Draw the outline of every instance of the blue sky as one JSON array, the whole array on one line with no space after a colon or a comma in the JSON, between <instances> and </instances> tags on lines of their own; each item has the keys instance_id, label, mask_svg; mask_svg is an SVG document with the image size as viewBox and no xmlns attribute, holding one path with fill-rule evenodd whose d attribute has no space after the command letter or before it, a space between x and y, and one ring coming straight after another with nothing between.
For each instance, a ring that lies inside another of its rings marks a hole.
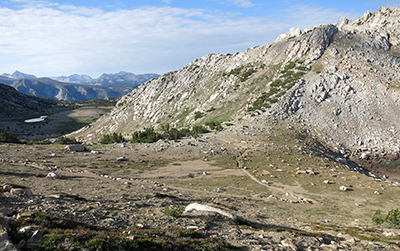
<instances>
[{"instance_id":1,"label":"blue sky","mask_svg":"<svg viewBox=\"0 0 400 251\"><path fill-rule=\"evenodd\" d=\"M353 21L367 10L375 12L379 6L400 7L400 0L382 1L320 1L286 0L265 1L253 0L210 0L196 1L164 0L134 1L114 1L62 0L56 1L0 0L0 73L11 73L17 70L39 76L53 76L79 74L87 74L95 78L104 73L115 73L121 71L129 71L135 73L163 73L179 69L193 60L210 53L232 53L245 50L250 47L272 43L279 34L288 32L291 27L303 29L324 23L334 23L344 15Z\"/></svg>"}]
</instances>

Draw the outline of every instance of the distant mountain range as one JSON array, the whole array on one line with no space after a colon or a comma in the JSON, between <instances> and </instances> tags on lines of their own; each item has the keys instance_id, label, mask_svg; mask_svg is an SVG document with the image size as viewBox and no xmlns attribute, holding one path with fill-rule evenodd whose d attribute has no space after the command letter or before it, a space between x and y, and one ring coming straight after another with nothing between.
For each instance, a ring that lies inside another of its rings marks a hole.
<instances>
[{"instance_id":1,"label":"distant mountain range","mask_svg":"<svg viewBox=\"0 0 400 251\"><path fill-rule=\"evenodd\" d=\"M121 71L119 73L113 74L108 74L104 73L98 78L93 79L87 75L81 75L75 74L70 76L50 77L53 79L62 82L78 84L90 85L113 86L121 84L131 84L138 85L150 79L159 77L161 75L155 74L139 74L137 75L129 72Z\"/></svg>"},{"instance_id":2,"label":"distant mountain range","mask_svg":"<svg viewBox=\"0 0 400 251\"><path fill-rule=\"evenodd\" d=\"M38 78L34 75L30 74L26 74L16 70L13 74L9 74L5 73L0 76L0 83L12 86L21 93L38 97L51 98L59 100L77 101L82 100L98 98L102 99L110 97L119 97L131 91L141 84L149 80L150 79L159 77L161 75L155 74L135 74L122 71L115 74L103 74L98 78L94 78L94 79L87 75L80 75L76 74L69 76Z\"/></svg>"}]
</instances>

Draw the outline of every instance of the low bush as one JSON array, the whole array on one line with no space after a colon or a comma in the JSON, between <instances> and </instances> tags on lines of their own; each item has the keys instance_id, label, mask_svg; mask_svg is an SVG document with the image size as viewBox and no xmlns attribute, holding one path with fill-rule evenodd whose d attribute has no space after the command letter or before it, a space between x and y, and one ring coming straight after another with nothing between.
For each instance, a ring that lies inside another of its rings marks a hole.
<instances>
[{"instance_id":1,"label":"low bush","mask_svg":"<svg viewBox=\"0 0 400 251\"><path fill-rule=\"evenodd\" d=\"M196 120L204 116L204 113L199 111L198 111L194 113L196 114L195 115L194 119Z\"/></svg>"},{"instance_id":2,"label":"low bush","mask_svg":"<svg viewBox=\"0 0 400 251\"><path fill-rule=\"evenodd\" d=\"M209 121L211 122L206 122L205 125L209 127L212 130L222 131L223 129L223 128L220 122L213 122Z\"/></svg>"},{"instance_id":3,"label":"low bush","mask_svg":"<svg viewBox=\"0 0 400 251\"><path fill-rule=\"evenodd\" d=\"M169 207L164 210L164 214L168 215L169 216L177 218L181 216L184 210L184 207L178 206L171 206Z\"/></svg>"},{"instance_id":4,"label":"low bush","mask_svg":"<svg viewBox=\"0 0 400 251\"><path fill-rule=\"evenodd\" d=\"M132 134L132 137L131 142L136 143L152 143L157 141L160 139L164 139L165 137L161 134L157 132L155 132L153 127L148 127L150 128L146 128L142 131L137 131Z\"/></svg>"},{"instance_id":5,"label":"low bush","mask_svg":"<svg viewBox=\"0 0 400 251\"><path fill-rule=\"evenodd\" d=\"M131 143L153 143L161 139L164 140L168 139L171 140L177 140L183 137L193 136L197 136L201 134L209 132L205 127L201 125L193 126L192 130L187 128L183 128L179 130L175 128L169 128L169 125L162 125L161 130L162 128L163 133L156 132L153 127L146 128L142 131L135 131L132 135Z\"/></svg>"},{"instance_id":6,"label":"low bush","mask_svg":"<svg viewBox=\"0 0 400 251\"><path fill-rule=\"evenodd\" d=\"M400 213L399 209L396 209L390 210L386 216L381 215L381 210L378 209L372 218L373 223L378 224L388 223L391 226L389 227L393 227L397 228L400 227Z\"/></svg>"},{"instance_id":7,"label":"low bush","mask_svg":"<svg viewBox=\"0 0 400 251\"><path fill-rule=\"evenodd\" d=\"M54 143L59 144L66 144L64 145L71 144L76 144L78 143L75 138L70 138L62 136L59 136L54 142Z\"/></svg>"},{"instance_id":8,"label":"low bush","mask_svg":"<svg viewBox=\"0 0 400 251\"><path fill-rule=\"evenodd\" d=\"M16 136L16 135L8 133L5 131L4 130L0 130L0 142L9 143L19 143L19 141L17 137Z\"/></svg>"},{"instance_id":9,"label":"low bush","mask_svg":"<svg viewBox=\"0 0 400 251\"><path fill-rule=\"evenodd\" d=\"M119 134L118 134L114 132L112 135L108 134L104 135L102 139L101 138L100 143L105 144L115 143L119 143L126 142L126 141L125 137L124 139L121 133Z\"/></svg>"}]
</instances>

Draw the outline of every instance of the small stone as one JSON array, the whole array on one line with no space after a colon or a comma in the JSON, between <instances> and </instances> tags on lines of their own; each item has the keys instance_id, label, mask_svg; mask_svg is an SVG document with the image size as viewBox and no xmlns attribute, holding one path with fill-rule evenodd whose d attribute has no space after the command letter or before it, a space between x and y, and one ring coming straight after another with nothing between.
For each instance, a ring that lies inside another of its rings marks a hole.
<instances>
[{"instance_id":1,"label":"small stone","mask_svg":"<svg viewBox=\"0 0 400 251\"><path fill-rule=\"evenodd\" d=\"M294 249L292 250L296 250L298 249L296 245L293 244L291 240L285 239L286 240L282 240L281 243L284 247L288 247Z\"/></svg>"},{"instance_id":2,"label":"small stone","mask_svg":"<svg viewBox=\"0 0 400 251\"><path fill-rule=\"evenodd\" d=\"M393 232L389 232L385 231L383 233L386 237L390 237L397 236L397 234Z\"/></svg>"},{"instance_id":3,"label":"small stone","mask_svg":"<svg viewBox=\"0 0 400 251\"><path fill-rule=\"evenodd\" d=\"M265 180L260 181L264 184L269 184L269 182Z\"/></svg>"},{"instance_id":4,"label":"small stone","mask_svg":"<svg viewBox=\"0 0 400 251\"><path fill-rule=\"evenodd\" d=\"M19 234L20 232L21 234L31 230L31 229L40 228L40 226L33 225L31 226L26 226L18 230Z\"/></svg>"},{"instance_id":5,"label":"small stone","mask_svg":"<svg viewBox=\"0 0 400 251\"><path fill-rule=\"evenodd\" d=\"M1 242L0 241L0 246L1 250L13 251L17 251L20 250L15 247L15 245L9 240L7 239L5 240Z\"/></svg>"},{"instance_id":6,"label":"small stone","mask_svg":"<svg viewBox=\"0 0 400 251\"><path fill-rule=\"evenodd\" d=\"M13 209L7 208L1 208L0 211L0 213L4 215L5 216L12 216L13 214Z\"/></svg>"},{"instance_id":7,"label":"small stone","mask_svg":"<svg viewBox=\"0 0 400 251\"><path fill-rule=\"evenodd\" d=\"M46 177L54 178L59 179L61 178L61 175L54 172L49 172L51 173L48 173Z\"/></svg>"},{"instance_id":8,"label":"small stone","mask_svg":"<svg viewBox=\"0 0 400 251\"><path fill-rule=\"evenodd\" d=\"M29 189L25 188L11 188L10 191L11 194L14 194L19 196L28 197L32 197L33 195L31 191Z\"/></svg>"},{"instance_id":9,"label":"small stone","mask_svg":"<svg viewBox=\"0 0 400 251\"><path fill-rule=\"evenodd\" d=\"M32 235L30 239L29 238L25 246L25 248L28 250L36 250L39 246L40 244L43 240L43 232L38 230L36 230Z\"/></svg>"},{"instance_id":10,"label":"small stone","mask_svg":"<svg viewBox=\"0 0 400 251\"><path fill-rule=\"evenodd\" d=\"M18 247L21 251L23 249L26 244L26 241L25 240L21 240L18 245Z\"/></svg>"}]
</instances>

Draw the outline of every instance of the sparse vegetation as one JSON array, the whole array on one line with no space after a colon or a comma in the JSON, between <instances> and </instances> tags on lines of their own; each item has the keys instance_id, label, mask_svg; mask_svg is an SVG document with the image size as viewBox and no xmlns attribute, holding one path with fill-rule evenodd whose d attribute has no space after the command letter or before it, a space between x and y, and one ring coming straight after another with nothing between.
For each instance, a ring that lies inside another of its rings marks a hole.
<instances>
[{"instance_id":1,"label":"sparse vegetation","mask_svg":"<svg viewBox=\"0 0 400 251\"><path fill-rule=\"evenodd\" d=\"M183 128L179 130L175 128L170 128L168 124L163 124L161 127L162 133L155 131L153 127L146 128L142 131L137 131L132 134L131 143L151 143L155 142L159 140L177 140L183 137L193 136L197 136L201 134L209 132L204 126L200 125L193 126L192 130L187 128Z\"/></svg>"},{"instance_id":2,"label":"sparse vegetation","mask_svg":"<svg viewBox=\"0 0 400 251\"><path fill-rule=\"evenodd\" d=\"M181 216L184 210L184 207L180 206L171 206L169 207L164 210L164 214L165 214L169 216L177 218Z\"/></svg>"},{"instance_id":3,"label":"sparse vegetation","mask_svg":"<svg viewBox=\"0 0 400 251\"><path fill-rule=\"evenodd\" d=\"M204 113L199 111L196 111L195 114L194 119L196 120L203 117L204 115Z\"/></svg>"},{"instance_id":4,"label":"sparse vegetation","mask_svg":"<svg viewBox=\"0 0 400 251\"><path fill-rule=\"evenodd\" d=\"M27 241L32 234L33 230L23 232L17 231L26 226L36 225L41 227L41 234L43 234L43 240L39 243L38 250L50 251L51 250L66 250L66 246L70 250L79 250L83 249L92 250L160 250L168 249L175 250L232 250L232 246L216 238L208 238L194 230L168 227L161 229L142 230L138 229L111 231L69 220L62 220L46 215L39 213L33 213L31 218L21 218L17 221L13 221L10 225L11 229L10 234L11 241L19 244L22 240ZM175 217L179 217L183 211L182 207L177 206L166 210L166 214Z\"/></svg>"},{"instance_id":5,"label":"sparse vegetation","mask_svg":"<svg viewBox=\"0 0 400 251\"><path fill-rule=\"evenodd\" d=\"M305 74L306 67L301 65L296 67L296 62L289 62L280 73L281 73L280 77L273 81L270 85L271 89L267 92L263 92L252 104L252 106L248 107L247 111L251 112L257 110L265 111L265 109L270 108L272 104L278 102L278 98L283 96L287 92L280 89L285 89L287 90L293 87L298 80Z\"/></svg>"},{"instance_id":6,"label":"sparse vegetation","mask_svg":"<svg viewBox=\"0 0 400 251\"><path fill-rule=\"evenodd\" d=\"M211 130L222 131L223 129L223 128L220 122L216 122L208 121L210 122L206 122L205 125L209 127Z\"/></svg>"},{"instance_id":7,"label":"sparse vegetation","mask_svg":"<svg viewBox=\"0 0 400 251\"><path fill-rule=\"evenodd\" d=\"M131 142L136 143L150 143L155 142L161 139L164 139L164 137L162 134L155 132L153 127L148 127L150 128L146 128L142 131L137 131L132 134Z\"/></svg>"},{"instance_id":8,"label":"sparse vegetation","mask_svg":"<svg viewBox=\"0 0 400 251\"><path fill-rule=\"evenodd\" d=\"M113 134L108 134L104 135L102 139L100 141L101 144L120 143L127 141L122 135L121 133L118 134L114 132Z\"/></svg>"},{"instance_id":9,"label":"sparse vegetation","mask_svg":"<svg viewBox=\"0 0 400 251\"><path fill-rule=\"evenodd\" d=\"M386 216L381 215L381 210L378 209L372 218L372 222L379 225L385 223L389 224L390 227L400 228L400 213L399 209L394 209L390 210Z\"/></svg>"},{"instance_id":10,"label":"sparse vegetation","mask_svg":"<svg viewBox=\"0 0 400 251\"><path fill-rule=\"evenodd\" d=\"M64 145L71 144L76 144L78 143L75 138L69 138L64 136L61 136L57 137L57 138L54 143L59 144L66 144Z\"/></svg>"},{"instance_id":11,"label":"sparse vegetation","mask_svg":"<svg viewBox=\"0 0 400 251\"><path fill-rule=\"evenodd\" d=\"M0 142L9 143L18 143L19 141L17 137L13 134L7 133L6 131L2 130L0 130Z\"/></svg>"}]
</instances>

